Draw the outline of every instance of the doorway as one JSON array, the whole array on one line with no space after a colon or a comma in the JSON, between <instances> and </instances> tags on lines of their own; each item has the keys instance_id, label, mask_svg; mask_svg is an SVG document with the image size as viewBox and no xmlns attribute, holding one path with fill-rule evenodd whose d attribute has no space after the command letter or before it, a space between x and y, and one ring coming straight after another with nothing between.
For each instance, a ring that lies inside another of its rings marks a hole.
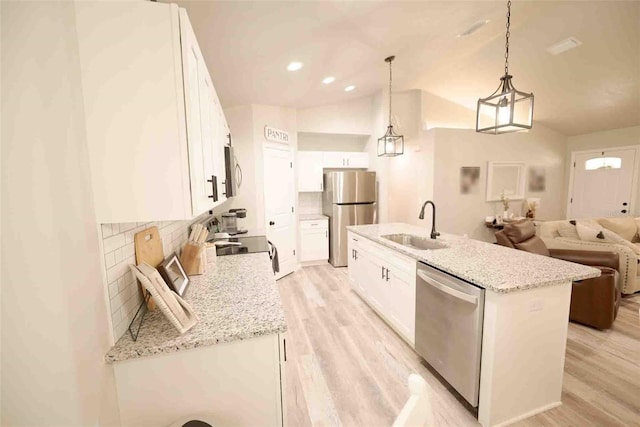
<instances>
[{"instance_id":1,"label":"doorway","mask_svg":"<svg viewBox=\"0 0 640 427\"><path fill-rule=\"evenodd\" d=\"M296 224L294 208L295 204L295 196L293 164L293 152L290 146L282 144L267 144L264 148L264 187L265 221L267 238L277 247L280 271L276 275L276 280L293 272L296 265Z\"/></svg>"},{"instance_id":2,"label":"doorway","mask_svg":"<svg viewBox=\"0 0 640 427\"><path fill-rule=\"evenodd\" d=\"M633 215L634 206L636 202L638 147L629 147L572 152L567 211L567 218L617 217Z\"/></svg>"}]
</instances>

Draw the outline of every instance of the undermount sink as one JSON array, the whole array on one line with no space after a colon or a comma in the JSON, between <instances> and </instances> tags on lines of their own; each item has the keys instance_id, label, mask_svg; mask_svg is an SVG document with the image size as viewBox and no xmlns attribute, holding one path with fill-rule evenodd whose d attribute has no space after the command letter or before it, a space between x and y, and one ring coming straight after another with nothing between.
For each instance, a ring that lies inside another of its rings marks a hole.
<instances>
[{"instance_id":1,"label":"undermount sink","mask_svg":"<svg viewBox=\"0 0 640 427\"><path fill-rule=\"evenodd\" d=\"M380 236L383 238L399 244L405 246L415 249L422 250L429 250L442 249L448 247L442 243L430 238L407 234L391 234L393 235L388 235Z\"/></svg>"}]
</instances>

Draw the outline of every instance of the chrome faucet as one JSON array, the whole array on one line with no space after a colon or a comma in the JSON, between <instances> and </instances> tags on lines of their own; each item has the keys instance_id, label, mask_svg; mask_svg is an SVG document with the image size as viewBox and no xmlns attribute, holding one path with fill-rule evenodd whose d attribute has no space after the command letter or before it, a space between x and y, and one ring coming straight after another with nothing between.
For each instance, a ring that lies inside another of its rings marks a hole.
<instances>
[{"instance_id":1,"label":"chrome faucet","mask_svg":"<svg viewBox=\"0 0 640 427\"><path fill-rule=\"evenodd\" d=\"M431 239L436 239L440 234L440 233L436 231L435 223L436 221L436 209L435 205L431 200L427 201L423 204L419 215L419 219L424 219L424 216L425 208L427 204L431 204L432 208L432 229L430 235Z\"/></svg>"}]
</instances>

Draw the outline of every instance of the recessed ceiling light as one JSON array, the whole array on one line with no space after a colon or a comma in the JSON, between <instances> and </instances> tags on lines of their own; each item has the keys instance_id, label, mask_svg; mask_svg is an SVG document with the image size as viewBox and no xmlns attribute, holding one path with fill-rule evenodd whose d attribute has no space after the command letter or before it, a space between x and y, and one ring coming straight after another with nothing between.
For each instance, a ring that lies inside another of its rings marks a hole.
<instances>
[{"instance_id":1,"label":"recessed ceiling light","mask_svg":"<svg viewBox=\"0 0 640 427\"><path fill-rule=\"evenodd\" d=\"M296 61L292 62L287 66L287 70L291 71L295 71L300 70L303 66L304 64L300 62L294 62Z\"/></svg>"},{"instance_id":2,"label":"recessed ceiling light","mask_svg":"<svg viewBox=\"0 0 640 427\"><path fill-rule=\"evenodd\" d=\"M323 84L329 84L334 82L335 81L335 77L331 76L324 78L322 81Z\"/></svg>"},{"instance_id":3,"label":"recessed ceiling light","mask_svg":"<svg viewBox=\"0 0 640 427\"><path fill-rule=\"evenodd\" d=\"M548 52L554 55L558 55L559 54L580 46L583 43L574 37L570 37L566 39L556 43L548 48L547 49Z\"/></svg>"},{"instance_id":4,"label":"recessed ceiling light","mask_svg":"<svg viewBox=\"0 0 640 427\"><path fill-rule=\"evenodd\" d=\"M491 21L487 20L480 20L482 21L478 21L475 23L473 25L463 32L457 35L457 37L465 37L470 35L474 33Z\"/></svg>"},{"instance_id":5,"label":"recessed ceiling light","mask_svg":"<svg viewBox=\"0 0 640 427\"><path fill-rule=\"evenodd\" d=\"M350 85L344 88L346 89L343 89L347 92L353 91L355 88L355 86L354 85Z\"/></svg>"}]
</instances>

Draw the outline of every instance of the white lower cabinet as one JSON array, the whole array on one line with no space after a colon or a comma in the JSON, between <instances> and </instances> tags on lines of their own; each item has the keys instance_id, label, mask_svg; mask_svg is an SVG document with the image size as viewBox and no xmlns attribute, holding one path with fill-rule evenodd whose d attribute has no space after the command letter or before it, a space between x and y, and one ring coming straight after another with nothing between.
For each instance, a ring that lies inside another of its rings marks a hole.
<instances>
[{"instance_id":1,"label":"white lower cabinet","mask_svg":"<svg viewBox=\"0 0 640 427\"><path fill-rule=\"evenodd\" d=\"M304 220L300 221L300 262L304 262L327 261L329 257L328 221L326 217L322 219L310 220Z\"/></svg>"},{"instance_id":2,"label":"white lower cabinet","mask_svg":"<svg viewBox=\"0 0 640 427\"><path fill-rule=\"evenodd\" d=\"M282 426L286 411L286 397L283 389L286 358L286 342L280 333L170 353L164 353L113 363L121 421L122 426L169 426L174 422L194 414L211 414L217 425L241 425Z\"/></svg>"},{"instance_id":3,"label":"white lower cabinet","mask_svg":"<svg viewBox=\"0 0 640 427\"><path fill-rule=\"evenodd\" d=\"M413 346L415 342L416 263L416 261L353 233L349 232L348 242L350 255L348 261L349 275L353 289L373 308L407 341Z\"/></svg>"}]
</instances>

